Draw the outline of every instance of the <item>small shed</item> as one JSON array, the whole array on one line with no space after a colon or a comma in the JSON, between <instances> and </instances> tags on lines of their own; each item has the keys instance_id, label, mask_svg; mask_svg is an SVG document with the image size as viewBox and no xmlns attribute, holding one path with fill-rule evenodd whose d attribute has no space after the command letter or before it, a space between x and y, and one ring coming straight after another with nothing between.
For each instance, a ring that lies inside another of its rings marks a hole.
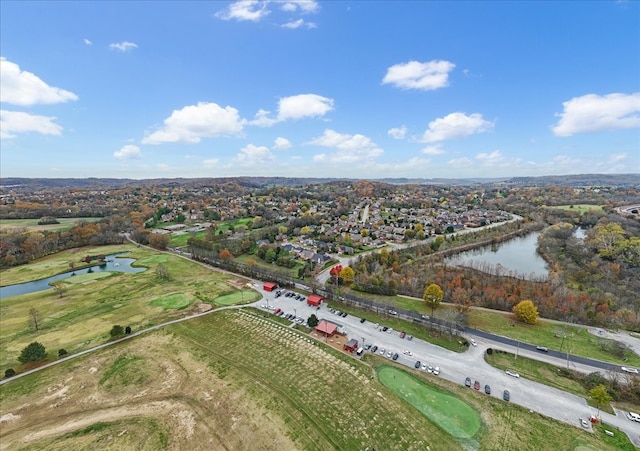
<instances>
[{"instance_id":1,"label":"small shed","mask_svg":"<svg viewBox=\"0 0 640 451\"><path fill-rule=\"evenodd\" d=\"M263 286L263 290L271 292L278 288L278 284L273 282L265 282Z\"/></svg>"},{"instance_id":2,"label":"small shed","mask_svg":"<svg viewBox=\"0 0 640 451\"><path fill-rule=\"evenodd\" d=\"M338 325L334 323L324 320L322 320L315 328L316 331L327 336L333 336L333 335L336 331L338 327Z\"/></svg>"},{"instance_id":3,"label":"small shed","mask_svg":"<svg viewBox=\"0 0 640 451\"><path fill-rule=\"evenodd\" d=\"M358 341L354 339L350 339L344 346L343 349L348 352L355 352L358 347Z\"/></svg>"},{"instance_id":4,"label":"small shed","mask_svg":"<svg viewBox=\"0 0 640 451\"><path fill-rule=\"evenodd\" d=\"M312 294L308 296L307 300L307 304L310 306L318 307L323 301L323 297L316 294Z\"/></svg>"}]
</instances>

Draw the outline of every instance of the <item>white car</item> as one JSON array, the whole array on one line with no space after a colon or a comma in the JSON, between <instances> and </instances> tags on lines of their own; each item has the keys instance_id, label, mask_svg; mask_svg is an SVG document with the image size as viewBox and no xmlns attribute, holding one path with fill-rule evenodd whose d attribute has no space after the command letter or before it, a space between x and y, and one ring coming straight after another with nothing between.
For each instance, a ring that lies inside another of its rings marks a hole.
<instances>
[{"instance_id":1,"label":"white car","mask_svg":"<svg viewBox=\"0 0 640 451\"><path fill-rule=\"evenodd\" d=\"M433 373L431 374L438 375L440 374L440 369L437 365L433 370Z\"/></svg>"},{"instance_id":2,"label":"white car","mask_svg":"<svg viewBox=\"0 0 640 451\"><path fill-rule=\"evenodd\" d=\"M404 354L410 356L412 356L412 352L408 350L404 350L403 353Z\"/></svg>"},{"instance_id":3,"label":"white car","mask_svg":"<svg viewBox=\"0 0 640 451\"><path fill-rule=\"evenodd\" d=\"M621 367L621 370L625 372L633 374L637 374L639 373L638 369L634 368L626 367Z\"/></svg>"},{"instance_id":4,"label":"white car","mask_svg":"<svg viewBox=\"0 0 640 451\"><path fill-rule=\"evenodd\" d=\"M477 346L477 342L473 339L470 339L470 341L471 345L475 347Z\"/></svg>"},{"instance_id":5,"label":"white car","mask_svg":"<svg viewBox=\"0 0 640 451\"><path fill-rule=\"evenodd\" d=\"M518 378L520 377L518 373L512 370L506 370L506 374L513 377Z\"/></svg>"},{"instance_id":6,"label":"white car","mask_svg":"<svg viewBox=\"0 0 640 451\"><path fill-rule=\"evenodd\" d=\"M586 429L589 429L589 423L584 419L580 418L580 422L582 427Z\"/></svg>"}]
</instances>

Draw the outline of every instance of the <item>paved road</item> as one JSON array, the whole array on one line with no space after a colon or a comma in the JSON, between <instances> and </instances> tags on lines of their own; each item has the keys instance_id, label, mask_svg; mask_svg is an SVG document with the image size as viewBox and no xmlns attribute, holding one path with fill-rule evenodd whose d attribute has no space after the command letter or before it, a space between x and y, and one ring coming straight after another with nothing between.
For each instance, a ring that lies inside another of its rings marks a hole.
<instances>
[{"instance_id":1,"label":"paved road","mask_svg":"<svg viewBox=\"0 0 640 451\"><path fill-rule=\"evenodd\" d=\"M382 332L382 325L378 326L369 322L360 323L360 319L351 315L343 318L331 313L324 304L319 310L295 299L282 296L275 298L273 293L263 292L264 299L254 304L259 307L266 305L278 307L289 313L296 313L298 317L307 318L313 313L320 319L326 319L344 326L349 338L356 338L360 345L371 344L400 355L397 362L413 368L416 360L441 368L440 377L462 385L466 377L480 381L482 391L486 383L491 386L491 396L502 399L504 389L511 391L511 402L580 428L579 418L587 418L596 414L596 410L588 405L585 399L551 387L523 378L514 378L484 362L484 351L490 347L514 352L514 347L510 344L476 335L477 347L472 347L465 353L456 353L415 338L411 341L400 338L399 331ZM636 446L640 446L640 424L630 421L621 413L617 416L601 412L600 416L604 422L625 432ZM518 355L545 360L560 366L566 363L566 355L557 355L553 352L545 353L536 350L534 345L519 348ZM570 355L570 365L574 368L588 373L599 369L573 361L574 357ZM410 352L411 356L406 355L405 351Z\"/></svg>"}]
</instances>

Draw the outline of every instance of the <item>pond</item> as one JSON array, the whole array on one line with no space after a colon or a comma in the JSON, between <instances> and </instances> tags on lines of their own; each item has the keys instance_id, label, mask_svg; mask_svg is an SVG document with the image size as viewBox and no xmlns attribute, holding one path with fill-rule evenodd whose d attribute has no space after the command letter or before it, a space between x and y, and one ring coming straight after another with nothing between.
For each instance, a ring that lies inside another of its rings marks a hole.
<instances>
[{"instance_id":1,"label":"pond","mask_svg":"<svg viewBox=\"0 0 640 451\"><path fill-rule=\"evenodd\" d=\"M77 275L86 274L92 272L104 272L109 271L114 272L137 273L145 271L147 268L139 268L131 266L136 260L132 258L128 258L116 257L117 254L107 256L105 264L98 266L71 271L43 279L2 287L0 287L0 299L51 289L52 287L51 283L60 280Z\"/></svg>"},{"instance_id":2,"label":"pond","mask_svg":"<svg viewBox=\"0 0 640 451\"><path fill-rule=\"evenodd\" d=\"M512 239L496 245L491 245L464 252L452 257L445 259L445 263L455 266L467 266L482 270L483 269L493 272L500 268L503 275L516 275L530 280L548 277L548 266L536 250L539 232L535 232L525 236Z\"/></svg>"}]
</instances>

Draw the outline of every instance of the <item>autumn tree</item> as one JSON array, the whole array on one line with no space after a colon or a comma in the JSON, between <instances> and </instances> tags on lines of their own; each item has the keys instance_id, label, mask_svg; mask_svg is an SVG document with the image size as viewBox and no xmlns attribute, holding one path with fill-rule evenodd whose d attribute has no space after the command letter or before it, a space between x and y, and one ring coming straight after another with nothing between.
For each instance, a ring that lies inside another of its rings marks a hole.
<instances>
[{"instance_id":1,"label":"autumn tree","mask_svg":"<svg viewBox=\"0 0 640 451\"><path fill-rule=\"evenodd\" d=\"M157 249L162 250L166 249L168 244L169 244L170 238L168 234L156 233L151 233L148 237L148 241L150 246Z\"/></svg>"},{"instance_id":2,"label":"autumn tree","mask_svg":"<svg viewBox=\"0 0 640 451\"><path fill-rule=\"evenodd\" d=\"M55 281L57 282L53 282L53 288L56 293L61 298L62 298L65 290L65 285L64 283L60 281Z\"/></svg>"},{"instance_id":3,"label":"autumn tree","mask_svg":"<svg viewBox=\"0 0 640 451\"><path fill-rule=\"evenodd\" d=\"M427 303L426 304L431 306L431 307L433 317L434 308L440 304L444 296L443 290L438 284L432 283L425 288L423 296L423 300Z\"/></svg>"},{"instance_id":4,"label":"autumn tree","mask_svg":"<svg viewBox=\"0 0 640 451\"><path fill-rule=\"evenodd\" d=\"M611 401L611 397L608 392L606 387L602 384L596 386L589 390L589 395L591 399L595 402L598 410L598 414L599 416L600 407L610 402Z\"/></svg>"},{"instance_id":5,"label":"autumn tree","mask_svg":"<svg viewBox=\"0 0 640 451\"><path fill-rule=\"evenodd\" d=\"M30 322L36 332L39 331L39 325L40 327L39 318L39 313L37 309L32 307L29 311Z\"/></svg>"},{"instance_id":6,"label":"autumn tree","mask_svg":"<svg viewBox=\"0 0 640 451\"><path fill-rule=\"evenodd\" d=\"M355 277L355 272L351 267L347 266L342 269L339 274L340 278L344 281L343 282L348 284L352 283Z\"/></svg>"},{"instance_id":7,"label":"autumn tree","mask_svg":"<svg viewBox=\"0 0 640 451\"><path fill-rule=\"evenodd\" d=\"M615 257L619 251L617 248L619 243L623 242L625 239L625 232L621 225L617 223L608 223L606 224L600 224L595 227L590 235L591 235L587 241L588 244L596 248L600 257L610 259Z\"/></svg>"},{"instance_id":8,"label":"autumn tree","mask_svg":"<svg viewBox=\"0 0 640 451\"><path fill-rule=\"evenodd\" d=\"M228 249L224 249L220 252L219 257L223 260L228 260L233 258L233 256L229 250Z\"/></svg>"},{"instance_id":9,"label":"autumn tree","mask_svg":"<svg viewBox=\"0 0 640 451\"><path fill-rule=\"evenodd\" d=\"M512 310L518 320L528 324L536 324L539 318L539 314L537 308L532 301L528 300L523 300L514 306Z\"/></svg>"}]
</instances>

